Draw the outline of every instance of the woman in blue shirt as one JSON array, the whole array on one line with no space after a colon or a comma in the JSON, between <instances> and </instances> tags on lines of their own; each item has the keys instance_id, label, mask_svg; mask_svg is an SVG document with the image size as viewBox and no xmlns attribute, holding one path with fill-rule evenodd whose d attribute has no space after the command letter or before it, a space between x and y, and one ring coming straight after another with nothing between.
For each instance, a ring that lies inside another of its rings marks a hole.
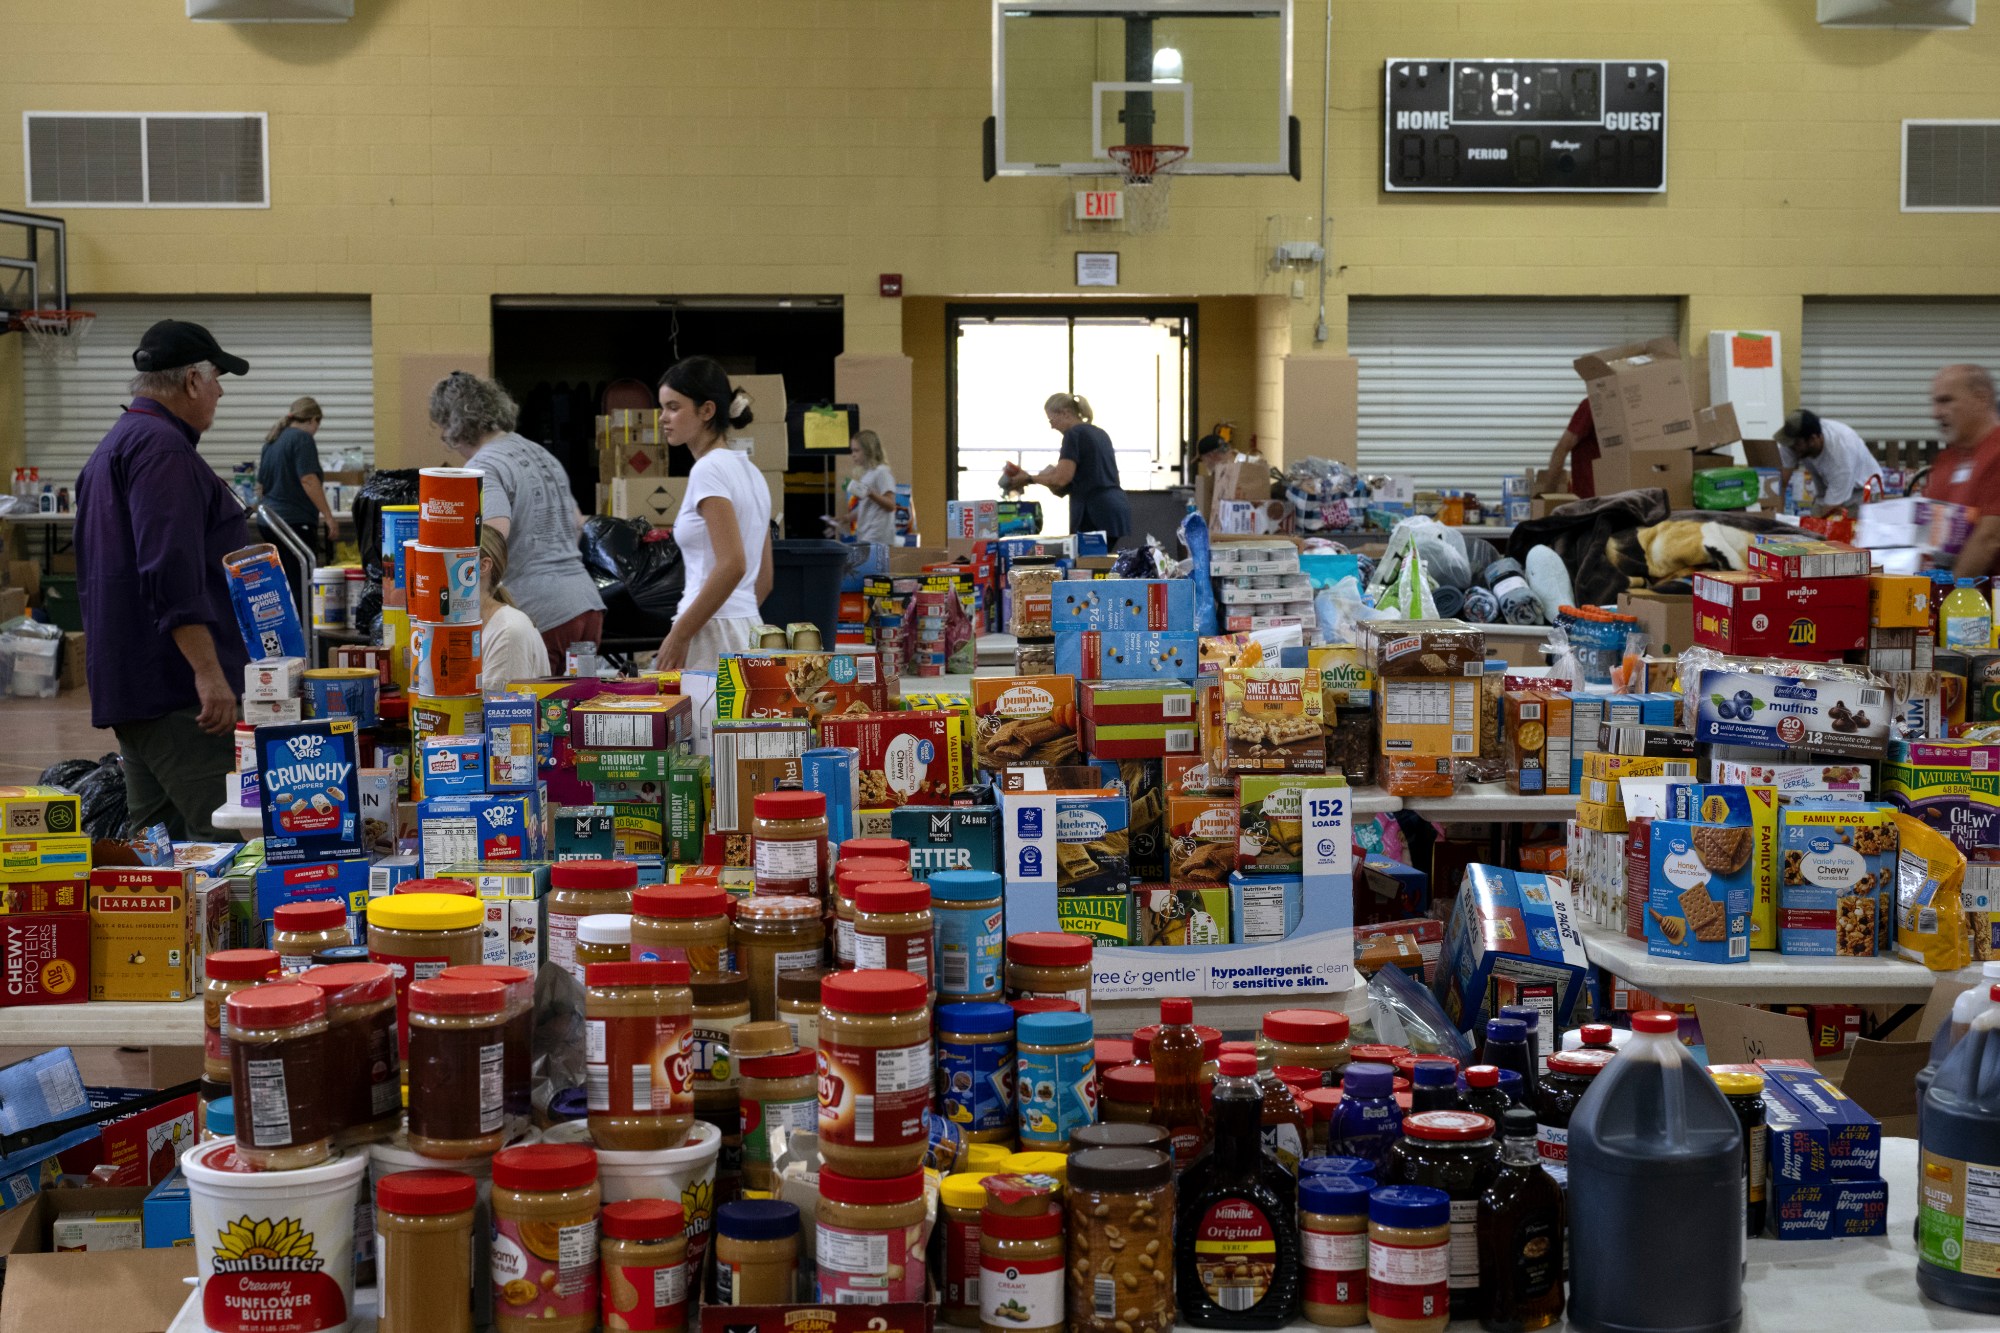
<instances>
[{"instance_id":1,"label":"woman in blue shirt","mask_svg":"<svg viewBox=\"0 0 2000 1333\"><path fill-rule=\"evenodd\" d=\"M1120 480L1114 449L1108 433L1093 424L1089 401L1078 394L1056 393L1045 402L1045 415L1051 428L1062 435L1058 461L1039 473L1030 475L1011 462L1005 466L1003 480L1008 485L1043 484L1056 494L1070 497L1070 533L1103 530L1109 545L1114 545L1131 530L1130 510Z\"/></svg>"}]
</instances>

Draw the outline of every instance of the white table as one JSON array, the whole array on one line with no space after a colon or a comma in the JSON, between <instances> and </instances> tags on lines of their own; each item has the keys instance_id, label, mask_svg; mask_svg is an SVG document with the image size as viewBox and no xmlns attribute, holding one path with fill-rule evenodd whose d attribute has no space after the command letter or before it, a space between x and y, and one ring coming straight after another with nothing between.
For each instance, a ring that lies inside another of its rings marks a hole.
<instances>
[{"instance_id":1,"label":"white table","mask_svg":"<svg viewBox=\"0 0 2000 1333\"><path fill-rule=\"evenodd\" d=\"M73 1004L0 1008L0 1045L98 1047L200 1047L204 1038L202 1001L198 998L185 1001L149 1003L103 1001Z\"/></svg>"},{"instance_id":2,"label":"white table","mask_svg":"<svg viewBox=\"0 0 2000 1333\"><path fill-rule=\"evenodd\" d=\"M1400 808L1421 814L1431 819L1455 822L1492 822L1509 823L1566 820L1574 816L1578 799L1572 794L1520 795L1509 792L1502 783L1466 785L1450 798L1420 797L1401 798Z\"/></svg>"},{"instance_id":3,"label":"white table","mask_svg":"<svg viewBox=\"0 0 2000 1333\"><path fill-rule=\"evenodd\" d=\"M260 810L230 802L216 808L211 817L211 822L219 829L240 832L259 832L262 826L262 816Z\"/></svg>"},{"instance_id":4,"label":"white table","mask_svg":"<svg viewBox=\"0 0 2000 1333\"><path fill-rule=\"evenodd\" d=\"M1930 997L1936 977L1922 965L1895 958L1806 957L1753 950L1746 962L1731 965L1649 957L1645 943L1604 927L1586 924L1581 929L1590 962L1671 1003L1688 1003L1701 996L1746 1004L1789 1002L1798 1003L1922 1004Z\"/></svg>"}]
</instances>

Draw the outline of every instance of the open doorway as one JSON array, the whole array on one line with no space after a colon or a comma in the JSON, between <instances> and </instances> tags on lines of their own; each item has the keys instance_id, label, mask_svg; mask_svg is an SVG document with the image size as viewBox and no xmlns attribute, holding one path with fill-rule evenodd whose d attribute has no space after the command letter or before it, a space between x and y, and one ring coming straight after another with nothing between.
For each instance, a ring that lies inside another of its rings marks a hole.
<instances>
[{"instance_id":1,"label":"open doorway","mask_svg":"<svg viewBox=\"0 0 2000 1333\"><path fill-rule=\"evenodd\" d=\"M1002 464L1010 460L1035 473L1056 460L1060 439L1049 428L1041 406L1052 393L1067 392L1085 397L1114 445L1122 486L1129 492L1161 490L1184 482L1192 422L1197 419L1195 377L1196 307L1192 303L1118 306L952 305L947 307L948 402L947 450L950 496L957 499L997 498ZM1030 487L1025 497L1042 502L1051 532L1065 527L1066 505L1042 487Z\"/></svg>"}]
</instances>

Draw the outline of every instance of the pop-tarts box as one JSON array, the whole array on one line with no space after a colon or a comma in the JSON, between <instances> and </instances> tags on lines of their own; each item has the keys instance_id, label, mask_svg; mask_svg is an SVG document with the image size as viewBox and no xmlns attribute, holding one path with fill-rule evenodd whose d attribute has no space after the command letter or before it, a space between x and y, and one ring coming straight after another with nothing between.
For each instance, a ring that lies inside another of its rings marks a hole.
<instances>
[{"instance_id":1,"label":"pop-tarts box","mask_svg":"<svg viewBox=\"0 0 2000 1333\"><path fill-rule=\"evenodd\" d=\"M1762 1064L1759 1069L1765 1079L1763 1098L1766 1106L1772 1179L1795 1181L1872 1178L1879 1175L1881 1163L1881 1124L1815 1069Z\"/></svg>"},{"instance_id":2,"label":"pop-tarts box","mask_svg":"<svg viewBox=\"0 0 2000 1333\"><path fill-rule=\"evenodd\" d=\"M1056 636L1055 675L1069 675L1080 681L1170 679L1193 682L1198 672L1198 635L1189 632L1108 631L1085 630Z\"/></svg>"},{"instance_id":3,"label":"pop-tarts box","mask_svg":"<svg viewBox=\"0 0 2000 1333\"><path fill-rule=\"evenodd\" d=\"M1709 811L1710 819L1653 819L1650 832L1649 886L1644 927L1648 955L1717 963L1743 962L1748 960L1751 911L1755 900L1754 875L1756 832L1751 823L1724 807Z\"/></svg>"},{"instance_id":4,"label":"pop-tarts box","mask_svg":"<svg viewBox=\"0 0 2000 1333\"><path fill-rule=\"evenodd\" d=\"M362 854L356 722L352 717L333 717L256 728L259 781L262 799L265 860L272 866L358 857Z\"/></svg>"},{"instance_id":5,"label":"pop-tarts box","mask_svg":"<svg viewBox=\"0 0 2000 1333\"><path fill-rule=\"evenodd\" d=\"M1057 581L1051 592L1051 626L1056 635L1085 630L1152 632L1189 632L1195 630L1193 584L1188 580L1104 579Z\"/></svg>"},{"instance_id":6,"label":"pop-tarts box","mask_svg":"<svg viewBox=\"0 0 2000 1333\"><path fill-rule=\"evenodd\" d=\"M518 793L490 793L478 795L428 797L419 804L419 865L425 874L431 866L469 861L502 861L532 859L538 840L534 829L535 813L530 795Z\"/></svg>"},{"instance_id":7,"label":"pop-tarts box","mask_svg":"<svg viewBox=\"0 0 2000 1333\"><path fill-rule=\"evenodd\" d=\"M1448 1015L1461 1032L1478 1031L1493 1013L1492 994L1496 980L1512 979L1557 987L1553 1023L1566 1028L1585 989L1590 966L1577 922L1570 882L1565 878L1477 864L1467 866L1446 932L1433 988Z\"/></svg>"},{"instance_id":8,"label":"pop-tarts box","mask_svg":"<svg viewBox=\"0 0 2000 1333\"><path fill-rule=\"evenodd\" d=\"M357 919L364 920L369 893L370 866L366 859L358 857L303 865L263 865L255 874L255 947L264 947L269 935L268 927L278 906L299 902L340 900L348 907L351 929Z\"/></svg>"},{"instance_id":9,"label":"pop-tarts box","mask_svg":"<svg viewBox=\"0 0 2000 1333\"><path fill-rule=\"evenodd\" d=\"M486 747L486 789L490 791L524 790L535 785L537 764L537 702L531 694L506 692L486 694L483 711Z\"/></svg>"},{"instance_id":10,"label":"pop-tarts box","mask_svg":"<svg viewBox=\"0 0 2000 1333\"><path fill-rule=\"evenodd\" d=\"M420 746L420 789L424 796L466 795L483 793L486 781L486 749L484 736L439 735L424 738Z\"/></svg>"}]
</instances>

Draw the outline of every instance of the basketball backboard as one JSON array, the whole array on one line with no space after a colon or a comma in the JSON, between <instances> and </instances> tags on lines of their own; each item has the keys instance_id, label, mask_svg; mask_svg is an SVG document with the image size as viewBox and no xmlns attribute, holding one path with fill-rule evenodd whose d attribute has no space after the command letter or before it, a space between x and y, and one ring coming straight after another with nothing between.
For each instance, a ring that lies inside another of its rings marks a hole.
<instances>
[{"instance_id":1,"label":"basketball backboard","mask_svg":"<svg viewBox=\"0 0 2000 1333\"><path fill-rule=\"evenodd\" d=\"M1299 175L1297 123L1292 115L1292 0L993 0L993 114L986 123L985 176L1114 175L1111 147L1123 144L1178 144L1189 149L1181 174Z\"/></svg>"},{"instance_id":2,"label":"basketball backboard","mask_svg":"<svg viewBox=\"0 0 2000 1333\"><path fill-rule=\"evenodd\" d=\"M10 316L29 309L66 309L69 304L65 221L61 218L11 210L0 210L0 331L5 331Z\"/></svg>"}]
</instances>

